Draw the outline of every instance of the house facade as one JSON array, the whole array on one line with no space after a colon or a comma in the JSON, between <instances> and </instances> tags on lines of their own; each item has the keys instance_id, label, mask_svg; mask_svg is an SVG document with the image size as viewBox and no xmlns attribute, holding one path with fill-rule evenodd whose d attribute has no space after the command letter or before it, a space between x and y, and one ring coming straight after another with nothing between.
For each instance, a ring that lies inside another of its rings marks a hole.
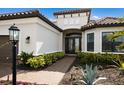
<instances>
[{"instance_id":1,"label":"house facade","mask_svg":"<svg viewBox=\"0 0 124 93\"><path fill-rule=\"evenodd\" d=\"M10 43L4 44L9 41L9 33L8 29L11 25L15 23L16 25L20 30L20 34L18 46L18 50L17 48L19 54L23 51L28 53L33 52L33 55L37 56L46 53L50 53L54 52L63 51L67 54L74 54L79 51L90 52L106 52L123 53L123 51L119 51L115 49L116 48L112 46L113 43L105 39L105 38L108 34L112 34L113 32L118 31L124 30L124 21L117 18L115 18L109 17L94 21L90 20L91 10L92 9L77 9L79 10L74 10L62 11L54 13L55 18L56 16L56 21L52 22L37 11L30 11L14 13L6 14L1 14L0 17L0 47L1 45L0 49L0 60L4 59L8 59L9 60L11 53L11 45ZM117 45L122 42L124 42L124 38L122 37L117 39L115 44Z\"/></svg>"},{"instance_id":2,"label":"house facade","mask_svg":"<svg viewBox=\"0 0 124 93\"><path fill-rule=\"evenodd\" d=\"M0 39L1 45L9 41L9 33L8 29L14 22L19 29L20 27L20 34L18 46L18 50L17 48L19 54L23 51L29 53L33 52L33 53L35 56L40 55L44 53L48 53L53 52L62 51L61 45L62 39L62 29L61 29L43 16L37 11L27 11L29 12L24 12L12 14L8 14L2 15L0 17L0 35L1 41ZM8 44L3 47L1 48L2 54L5 53L1 58L5 58L5 56L11 54L11 47L9 46L7 46L11 44ZM6 49L10 52L8 53L6 53L4 52L7 50ZM7 48L6 48L4 47L6 46ZM3 40L4 38L4 42Z\"/></svg>"},{"instance_id":3,"label":"house facade","mask_svg":"<svg viewBox=\"0 0 124 93\"><path fill-rule=\"evenodd\" d=\"M65 53L69 54L73 54L77 52L82 50L83 48L83 40L82 35L83 35L81 30L81 26L88 24L88 23L90 19L91 9L81 9L77 10L63 11L54 13L55 17L56 15L56 20L55 24L61 28L62 29L63 29L62 49Z\"/></svg>"},{"instance_id":4,"label":"house facade","mask_svg":"<svg viewBox=\"0 0 124 93\"><path fill-rule=\"evenodd\" d=\"M120 18L107 17L102 19L101 19L94 22L91 22L86 25L82 26L82 28L81 28L84 34L83 33L84 42L84 46L85 44L83 51L86 52L97 52L95 53L108 52L118 54L123 54L124 52L124 50L117 50L116 46L117 46L124 42L124 36L122 36L114 40L114 42L108 40L107 37L109 35L113 34L115 32L120 31L124 31L124 20L118 19Z\"/></svg>"}]
</instances>

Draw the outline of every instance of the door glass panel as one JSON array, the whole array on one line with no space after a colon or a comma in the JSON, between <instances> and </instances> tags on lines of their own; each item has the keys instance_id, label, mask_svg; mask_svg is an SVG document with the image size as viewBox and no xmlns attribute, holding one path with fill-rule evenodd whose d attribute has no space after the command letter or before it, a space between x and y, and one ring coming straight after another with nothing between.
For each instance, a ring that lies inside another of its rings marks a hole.
<instances>
[{"instance_id":1,"label":"door glass panel","mask_svg":"<svg viewBox=\"0 0 124 93\"><path fill-rule=\"evenodd\" d=\"M71 53L73 50L73 39L70 38L69 41L69 52Z\"/></svg>"},{"instance_id":2,"label":"door glass panel","mask_svg":"<svg viewBox=\"0 0 124 93\"><path fill-rule=\"evenodd\" d=\"M79 52L80 48L79 50L79 38L75 38L75 52Z\"/></svg>"}]
</instances>

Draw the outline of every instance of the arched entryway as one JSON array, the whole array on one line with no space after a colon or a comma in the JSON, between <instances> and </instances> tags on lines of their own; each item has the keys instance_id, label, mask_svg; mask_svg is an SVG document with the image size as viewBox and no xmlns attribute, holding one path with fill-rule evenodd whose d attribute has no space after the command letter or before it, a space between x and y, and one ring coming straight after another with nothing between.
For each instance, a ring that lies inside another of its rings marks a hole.
<instances>
[{"instance_id":1,"label":"arched entryway","mask_svg":"<svg viewBox=\"0 0 124 93\"><path fill-rule=\"evenodd\" d=\"M80 30L76 29L67 29L69 30L65 30L63 34L65 35L63 35L64 37L64 49L66 54L75 54L77 52L81 51L81 40L82 34Z\"/></svg>"}]
</instances>

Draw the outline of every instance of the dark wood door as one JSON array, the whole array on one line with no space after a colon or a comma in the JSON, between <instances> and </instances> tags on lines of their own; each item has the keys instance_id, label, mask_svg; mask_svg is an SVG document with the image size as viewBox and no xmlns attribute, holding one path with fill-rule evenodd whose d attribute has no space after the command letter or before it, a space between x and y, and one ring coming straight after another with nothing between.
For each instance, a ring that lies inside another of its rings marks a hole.
<instances>
[{"instance_id":1,"label":"dark wood door","mask_svg":"<svg viewBox=\"0 0 124 93\"><path fill-rule=\"evenodd\" d=\"M79 37L66 37L65 40L65 52L68 54L74 54L79 51L81 50L81 38Z\"/></svg>"}]
</instances>

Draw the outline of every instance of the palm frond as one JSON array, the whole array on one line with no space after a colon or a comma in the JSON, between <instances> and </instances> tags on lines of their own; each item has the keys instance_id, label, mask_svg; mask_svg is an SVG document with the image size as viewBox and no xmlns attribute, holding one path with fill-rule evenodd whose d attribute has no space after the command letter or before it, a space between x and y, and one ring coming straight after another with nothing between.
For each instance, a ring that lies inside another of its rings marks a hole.
<instances>
[{"instance_id":1,"label":"palm frond","mask_svg":"<svg viewBox=\"0 0 124 93\"><path fill-rule=\"evenodd\" d=\"M123 36L124 36L124 30L122 31L115 32L115 33L108 36L107 39L111 41L112 40L113 40L118 37Z\"/></svg>"},{"instance_id":2,"label":"palm frond","mask_svg":"<svg viewBox=\"0 0 124 93\"><path fill-rule=\"evenodd\" d=\"M120 50L124 49L124 43L122 43L118 46L115 47Z\"/></svg>"}]
</instances>

